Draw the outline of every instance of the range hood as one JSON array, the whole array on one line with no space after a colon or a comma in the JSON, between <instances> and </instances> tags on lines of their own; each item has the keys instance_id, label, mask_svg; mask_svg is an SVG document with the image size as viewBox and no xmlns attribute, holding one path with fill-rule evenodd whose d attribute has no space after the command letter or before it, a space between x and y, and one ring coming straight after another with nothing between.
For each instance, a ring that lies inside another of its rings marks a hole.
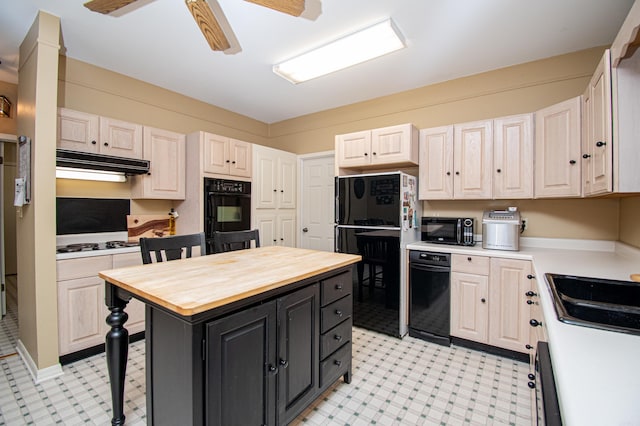
<instances>
[{"instance_id":1,"label":"range hood","mask_svg":"<svg viewBox=\"0 0 640 426\"><path fill-rule=\"evenodd\" d=\"M83 169L103 171L118 172L130 175L144 174L149 171L150 161L146 160L127 158L98 154L81 152L62 149L56 149L56 166L61 167L78 168Z\"/></svg>"}]
</instances>

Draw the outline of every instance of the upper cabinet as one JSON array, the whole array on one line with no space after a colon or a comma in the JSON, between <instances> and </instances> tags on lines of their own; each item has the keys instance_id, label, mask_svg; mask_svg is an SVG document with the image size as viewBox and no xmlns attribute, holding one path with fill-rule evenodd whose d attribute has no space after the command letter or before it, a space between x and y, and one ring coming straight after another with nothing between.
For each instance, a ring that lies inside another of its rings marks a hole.
<instances>
[{"instance_id":1,"label":"upper cabinet","mask_svg":"<svg viewBox=\"0 0 640 426\"><path fill-rule=\"evenodd\" d=\"M252 158L252 144L234 139L209 133L203 133L202 138L203 151L202 155L203 163L203 171L207 173L221 174L225 175L245 177L251 177L252 168L251 164Z\"/></svg>"},{"instance_id":2,"label":"upper cabinet","mask_svg":"<svg viewBox=\"0 0 640 426\"><path fill-rule=\"evenodd\" d=\"M558 197L581 197L581 96L579 96L535 112L535 183L534 188L535 198Z\"/></svg>"},{"instance_id":3,"label":"upper cabinet","mask_svg":"<svg viewBox=\"0 0 640 426\"><path fill-rule=\"evenodd\" d=\"M611 71L609 50L606 50L597 67L583 95L582 116L582 180L583 192L585 196L612 192L613 188L612 161L612 148L613 144L612 129Z\"/></svg>"},{"instance_id":4,"label":"upper cabinet","mask_svg":"<svg viewBox=\"0 0 640 426\"><path fill-rule=\"evenodd\" d=\"M490 199L492 194L491 185L493 136L492 121L488 120L454 125L454 154L453 158L454 164L454 194L455 198L472 199Z\"/></svg>"},{"instance_id":5,"label":"upper cabinet","mask_svg":"<svg viewBox=\"0 0 640 426\"><path fill-rule=\"evenodd\" d=\"M335 138L336 168L348 168L363 169L376 167L418 165L418 130L411 124L400 125L340 135Z\"/></svg>"},{"instance_id":6,"label":"upper cabinet","mask_svg":"<svg viewBox=\"0 0 640 426\"><path fill-rule=\"evenodd\" d=\"M473 122L420 130L420 167L419 198L428 200L437 199L500 199L531 198L533 193L532 169L533 165L533 114L524 114L490 120Z\"/></svg>"},{"instance_id":7,"label":"upper cabinet","mask_svg":"<svg viewBox=\"0 0 640 426\"><path fill-rule=\"evenodd\" d=\"M109 118L63 108L58 108L57 147L71 150L139 159L143 158L142 125Z\"/></svg>"},{"instance_id":8,"label":"upper cabinet","mask_svg":"<svg viewBox=\"0 0 640 426\"><path fill-rule=\"evenodd\" d=\"M533 175L534 157L533 114L524 114L494 119L493 166L493 199L522 199L533 198Z\"/></svg>"},{"instance_id":9,"label":"upper cabinet","mask_svg":"<svg viewBox=\"0 0 640 426\"><path fill-rule=\"evenodd\" d=\"M144 159L150 160L150 169L147 175L132 176L131 193L132 199L168 199L181 200L185 199L185 166L186 158L185 135L165 130L145 126L143 134L144 148Z\"/></svg>"}]
</instances>

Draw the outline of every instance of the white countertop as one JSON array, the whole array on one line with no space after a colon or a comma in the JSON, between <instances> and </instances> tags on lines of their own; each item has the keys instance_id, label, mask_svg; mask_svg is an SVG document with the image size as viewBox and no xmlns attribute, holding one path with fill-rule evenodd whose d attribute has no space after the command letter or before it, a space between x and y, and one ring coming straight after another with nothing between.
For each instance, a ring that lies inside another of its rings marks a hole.
<instances>
[{"instance_id":1,"label":"white countertop","mask_svg":"<svg viewBox=\"0 0 640 426\"><path fill-rule=\"evenodd\" d=\"M549 288L544 278L545 272L630 281L629 274L640 273L640 250L616 242L581 240L528 239L521 238L521 251L514 252L482 249L480 244L470 247L430 244L420 242L407 245L407 249L504 257L533 260L538 290L548 336L551 356L563 423L570 426L603 425L640 425L640 336L601 330L562 323L557 318Z\"/></svg>"}]
</instances>

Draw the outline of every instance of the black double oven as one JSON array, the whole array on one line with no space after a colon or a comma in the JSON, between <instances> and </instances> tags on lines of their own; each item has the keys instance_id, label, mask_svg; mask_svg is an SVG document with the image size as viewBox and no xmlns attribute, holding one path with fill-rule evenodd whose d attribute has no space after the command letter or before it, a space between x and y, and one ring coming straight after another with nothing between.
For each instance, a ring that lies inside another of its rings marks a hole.
<instances>
[{"instance_id":1,"label":"black double oven","mask_svg":"<svg viewBox=\"0 0 640 426\"><path fill-rule=\"evenodd\" d=\"M209 178L204 178L204 197L205 203L204 210L204 224L207 254L213 253L214 244L213 243L214 231L220 231L225 232L232 231L249 230L251 226L251 182Z\"/></svg>"}]
</instances>

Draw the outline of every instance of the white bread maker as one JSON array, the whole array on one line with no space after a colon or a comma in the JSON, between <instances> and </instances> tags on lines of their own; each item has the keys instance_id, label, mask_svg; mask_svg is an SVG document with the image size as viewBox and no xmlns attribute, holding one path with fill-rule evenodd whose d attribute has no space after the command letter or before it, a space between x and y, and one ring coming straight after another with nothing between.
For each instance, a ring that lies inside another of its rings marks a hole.
<instances>
[{"instance_id":1,"label":"white bread maker","mask_svg":"<svg viewBox=\"0 0 640 426\"><path fill-rule=\"evenodd\" d=\"M510 208L507 210L500 210L486 211L483 213L482 228L482 247L486 249L519 251L520 224L521 224L519 212L514 208Z\"/></svg>"}]
</instances>

